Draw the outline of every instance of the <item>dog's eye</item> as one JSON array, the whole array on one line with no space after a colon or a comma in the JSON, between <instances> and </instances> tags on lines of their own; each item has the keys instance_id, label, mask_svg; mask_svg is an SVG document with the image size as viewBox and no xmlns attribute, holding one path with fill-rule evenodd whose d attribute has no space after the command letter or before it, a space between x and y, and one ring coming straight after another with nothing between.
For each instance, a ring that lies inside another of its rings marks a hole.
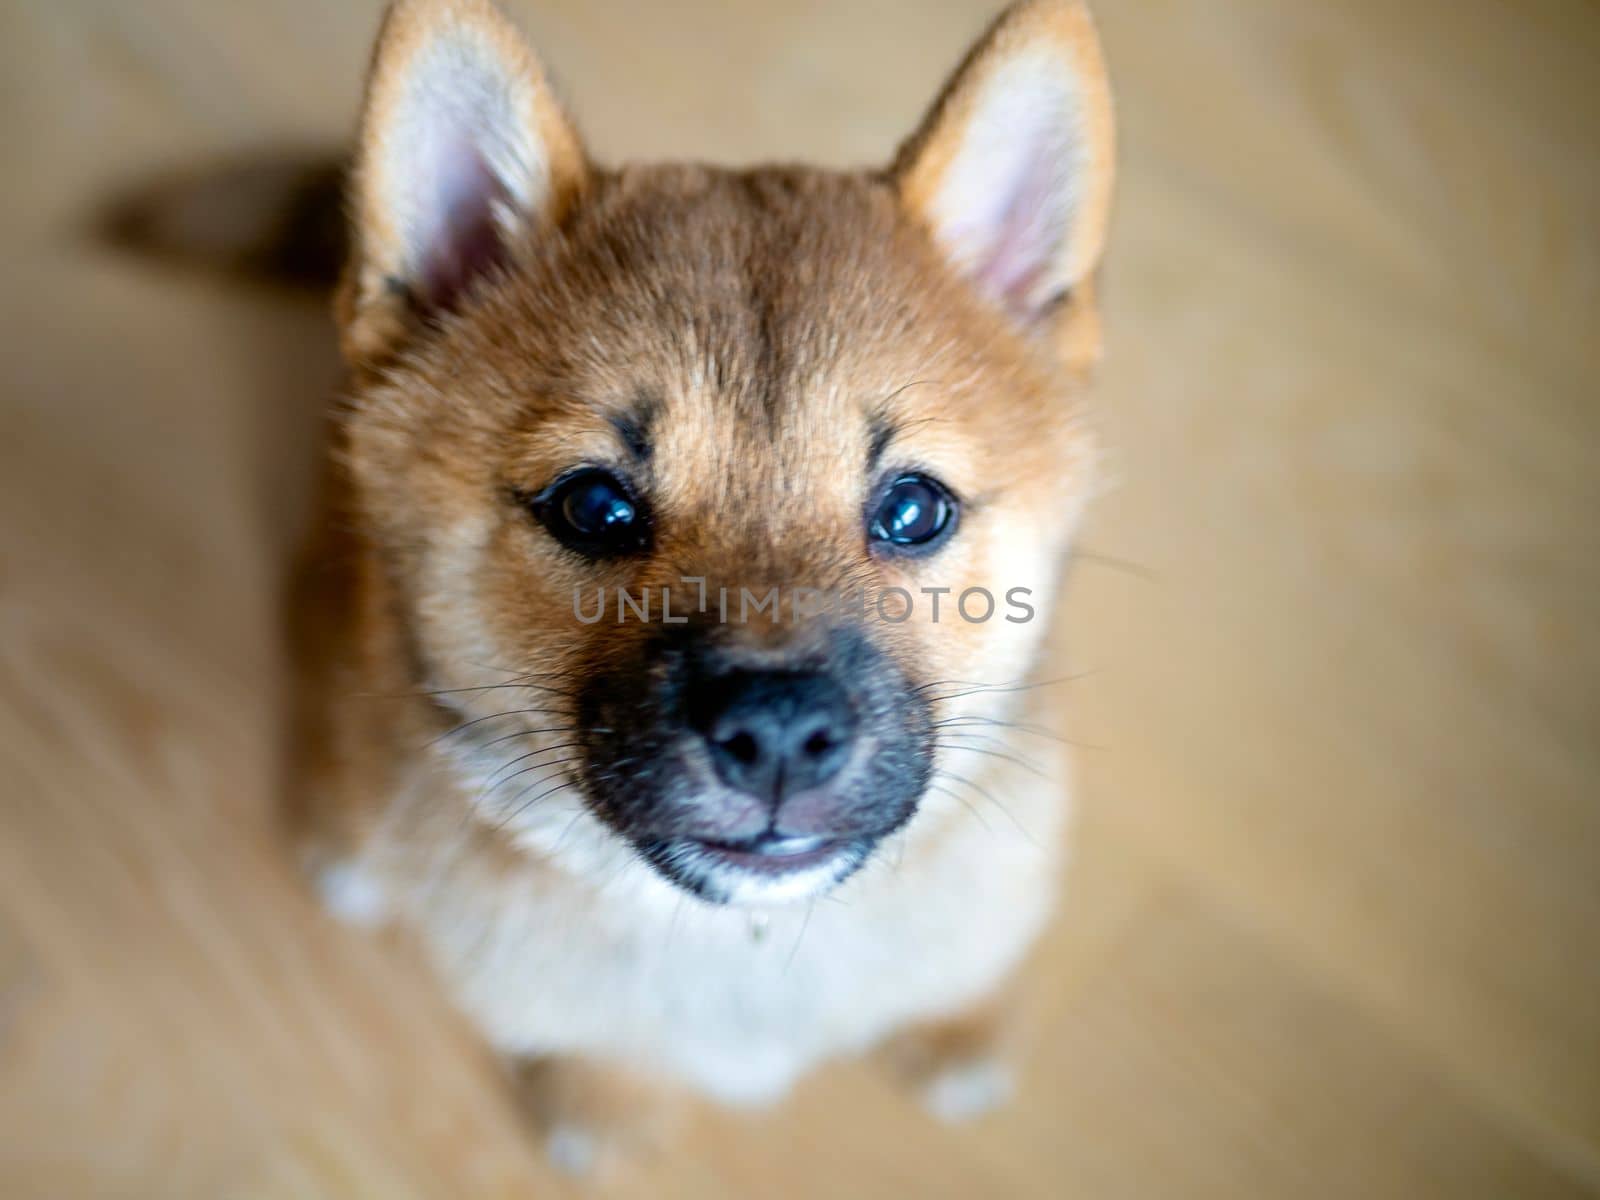
<instances>
[{"instance_id":1,"label":"dog's eye","mask_svg":"<svg viewBox=\"0 0 1600 1200\"><path fill-rule=\"evenodd\" d=\"M944 486L930 477L919 474L907 474L895 479L884 493L869 523L869 534L876 541L893 548L928 549L945 538L953 527L956 514L956 500Z\"/></svg>"},{"instance_id":2,"label":"dog's eye","mask_svg":"<svg viewBox=\"0 0 1600 1200\"><path fill-rule=\"evenodd\" d=\"M570 549L591 558L603 558L637 553L648 545L649 529L640 505L621 481L607 471L591 468L578 471L556 482L531 501L532 512L555 538Z\"/></svg>"}]
</instances>

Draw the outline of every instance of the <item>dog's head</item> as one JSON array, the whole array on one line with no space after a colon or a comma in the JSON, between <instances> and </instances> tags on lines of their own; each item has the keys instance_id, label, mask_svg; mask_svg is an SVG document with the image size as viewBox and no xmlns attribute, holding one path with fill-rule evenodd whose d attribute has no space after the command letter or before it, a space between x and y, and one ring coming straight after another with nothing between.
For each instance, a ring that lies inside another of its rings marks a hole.
<instances>
[{"instance_id":1,"label":"dog's head","mask_svg":"<svg viewBox=\"0 0 1600 1200\"><path fill-rule=\"evenodd\" d=\"M889 170L851 174L807 169L597 168L590 163L523 40L485 0L410 0L390 12L374 63L353 187L354 249L337 305L356 383L345 432L358 512L380 554L423 686L435 692L482 819L585 869L623 851L707 900L761 902L812 894L842 879L908 821L1031 665L1060 557L1087 495L1093 454L1078 395L1100 341L1092 278L1104 240L1112 167L1111 107L1093 26L1077 0L1033 0L1009 11L983 38Z\"/></svg>"}]
</instances>

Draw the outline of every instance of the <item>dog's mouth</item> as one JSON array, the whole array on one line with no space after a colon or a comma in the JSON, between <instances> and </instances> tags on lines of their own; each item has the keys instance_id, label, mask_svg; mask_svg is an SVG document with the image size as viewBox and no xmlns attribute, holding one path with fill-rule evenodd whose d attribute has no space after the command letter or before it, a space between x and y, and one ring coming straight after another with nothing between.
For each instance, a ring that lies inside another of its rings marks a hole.
<instances>
[{"instance_id":1,"label":"dog's mouth","mask_svg":"<svg viewBox=\"0 0 1600 1200\"><path fill-rule=\"evenodd\" d=\"M869 837L783 836L768 834L742 842L720 842L684 837L649 842L640 846L641 853L659 873L676 885L709 902L728 904L772 904L806 899L834 887L863 866L878 839Z\"/></svg>"},{"instance_id":2,"label":"dog's mouth","mask_svg":"<svg viewBox=\"0 0 1600 1200\"><path fill-rule=\"evenodd\" d=\"M747 871L758 874L779 875L816 866L829 861L840 853L846 844L846 839L817 836L803 837L783 837L775 835L765 835L751 841L741 843L697 842L698 850L709 860L732 869Z\"/></svg>"}]
</instances>

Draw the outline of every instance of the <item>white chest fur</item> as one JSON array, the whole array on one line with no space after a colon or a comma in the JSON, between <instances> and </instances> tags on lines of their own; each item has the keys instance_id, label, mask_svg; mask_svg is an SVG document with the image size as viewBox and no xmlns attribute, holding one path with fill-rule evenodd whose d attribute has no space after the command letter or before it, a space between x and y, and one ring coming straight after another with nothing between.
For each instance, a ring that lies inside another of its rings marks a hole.
<instances>
[{"instance_id":1,"label":"white chest fur","mask_svg":"<svg viewBox=\"0 0 1600 1200\"><path fill-rule=\"evenodd\" d=\"M763 911L709 906L666 884L581 810L566 819L559 854L495 852L422 780L401 797L363 866L380 884L395 915L415 926L460 1003L501 1051L512 1055L581 1054L666 1074L729 1104L758 1104L778 1098L800 1074L824 1058L865 1049L907 1022L952 1014L981 999L1016 965L1048 913L1061 840L1062 801L1055 786L1018 772L993 771L983 777L993 802L974 796L968 804L934 793L905 832L884 845L854 878L816 901Z\"/></svg>"}]
</instances>

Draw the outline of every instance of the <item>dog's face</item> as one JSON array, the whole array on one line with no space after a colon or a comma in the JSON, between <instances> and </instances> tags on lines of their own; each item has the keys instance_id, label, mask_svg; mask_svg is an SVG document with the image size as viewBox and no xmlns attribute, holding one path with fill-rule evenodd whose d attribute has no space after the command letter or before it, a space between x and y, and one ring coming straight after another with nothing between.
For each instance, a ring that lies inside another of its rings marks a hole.
<instances>
[{"instance_id":1,"label":"dog's face","mask_svg":"<svg viewBox=\"0 0 1600 1200\"><path fill-rule=\"evenodd\" d=\"M657 168L604 172L588 166L525 47L487 6L404 4L387 24L372 82L356 186L357 250L340 299L347 349L358 371L346 436L361 516L378 542L408 630L420 686L434 691L482 819L590 871L622 852L706 900L757 903L808 896L843 879L958 774L1034 656L1058 562L1090 486L1091 449L1077 395L1098 338L1089 273L1100 251L1109 181L1109 119L1092 31L1075 3L1025 5L996 27L888 174Z\"/></svg>"}]
</instances>

